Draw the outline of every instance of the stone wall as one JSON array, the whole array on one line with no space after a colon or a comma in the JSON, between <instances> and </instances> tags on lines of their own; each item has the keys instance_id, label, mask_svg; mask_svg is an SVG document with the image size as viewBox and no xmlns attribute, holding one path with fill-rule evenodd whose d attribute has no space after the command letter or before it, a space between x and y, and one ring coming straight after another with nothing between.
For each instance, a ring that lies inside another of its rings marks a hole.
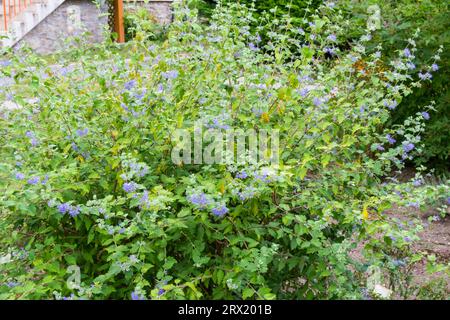
<instances>
[{"instance_id":1,"label":"stone wall","mask_svg":"<svg viewBox=\"0 0 450 320\"><path fill-rule=\"evenodd\" d=\"M159 23L163 24L167 24L171 23L172 19L172 10L171 5L172 7L173 0L124 0L124 10L135 10L136 8L143 7L147 9L150 13Z\"/></svg>"},{"instance_id":2,"label":"stone wall","mask_svg":"<svg viewBox=\"0 0 450 320\"><path fill-rule=\"evenodd\" d=\"M65 40L70 37L79 34L83 31L87 31L91 34L84 40L90 43L102 42L104 34L103 32L108 23L108 17L104 14L108 12L106 5L102 5L100 11L92 0L67 0L19 41L15 46L20 46L26 44L40 54L48 54L63 49L65 45ZM124 10L132 10L141 7L147 8L160 24L169 24L172 20L172 0L160 0L156 1L150 0L124 0Z\"/></svg>"},{"instance_id":3,"label":"stone wall","mask_svg":"<svg viewBox=\"0 0 450 320\"><path fill-rule=\"evenodd\" d=\"M27 44L38 53L45 54L57 51L64 47L64 40L71 36L75 36L87 30L90 34L86 40L91 43L100 42L103 40L103 30L107 23L107 17L101 15L101 12L93 2L88 0L67 0L62 4L46 18L20 40L17 45Z\"/></svg>"}]
</instances>

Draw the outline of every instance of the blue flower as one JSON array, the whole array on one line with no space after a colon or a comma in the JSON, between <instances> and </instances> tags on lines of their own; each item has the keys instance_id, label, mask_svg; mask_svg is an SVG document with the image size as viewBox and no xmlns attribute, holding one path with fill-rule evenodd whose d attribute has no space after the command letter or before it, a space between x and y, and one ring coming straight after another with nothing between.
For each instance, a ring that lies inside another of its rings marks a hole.
<instances>
[{"instance_id":1,"label":"blue flower","mask_svg":"<svg viewBox=\"0 0 450 320\"><path fill-rule=\"evenodd\" d=\"M123 186L123 190L128 193L133 192L136 190L137 186L134 182L129 182L131 183L124 183Z\"/></svg>"},{"instance_id":2,"label":"blue flower","mask_svg":"<svg viewBox=\"0 0 450 320\"><path fill-rule=\"evenodd\" d=\"M409 202L408 205L409 207L413 207L417 209L421 208L420 207L420 206L419 202Z\"/></svg>"},{"instance_id":3,"label":"blue flower","mask_svg":"<svg viewBox=\"0 0 450 320\"><path fill-rule=\"evenodd\" d=\"M44 185L48 182L49 178L48 174L46 174L44 180L42 180L41 184Z\"/></svg>"},{"instance_id":4,"label":"blue flower","mask_svg":"<svg viewBox=\"0 0 450 320\"><path fill-rule=\"evenodd\" d=\"M242 201L244 201L246 200L254 197L256 192L255 193L255 189L252 187L247 187L246 189L241 192L238 192L239 199Z\"/></svg>"},{"instance_id":5,"label":"blue flower","mask_svg":"<svg viewBox=\"0 0 450 320\"><path fill-rule=\"evenodd\" d=\"M160 296L164 294L165 292L165 290L163 289L159 289L158 294Z\"/></svg>"},{"instance_id":6,"label":"blue flower","mask_svg":"<svg viewBox=\"0 0 450 320\"><path fill-rule=\"evenodd\" d=\"M394 265L395 266L399 267L404 266L406 265L404 261L402 260L394 260L392 261Z\"/></svg>"},{"instance_id":7,"label":"blue flower","mask_svg":"<svg viewBox=\"0 0 450 320\"><path fill-rule=\"evenodd\" d=\"M428 112L422 112L421 114L425 120L429 120L430 118L430 116Z\"/></svg>"},{"instance_id":8,"label":"blue flower","mask_svg":"<svg viewBox=\"0 0 450 320\"><path fill-rule=\"evenodd\" d=\"M129 166L133 174L137 175L139 177L144 177L148 172L148 168L145 164L139 163L130 163Z\"/></svg>"},{"instance_id":9,"label":"blue flower","mask_svg":"<svg viewBox=\"0 0 450 320\"><path fill-rule=\"evenodd\" d=\"M267 90L267 85L263 83L259 84L258 85L257 83L256 88L263 90Z\"/></svg>"},{"instance_id":10,"label":"blue flower","mask_svg":"<svg viewBox=\"0 0 450 320\"><path fill-rule=\"evenodd\" d=\"M23 180L25 177L23 173L18 172L15 176L17 180Z\"/></svg>"},{"instance_id":11,"label":"blue flower","mask_svg":"<svg viewBox=\"0 0 450 320\"><path fill-rule=\"evenodd\" d=\"M317 107L318 107L322 104L322 100L316 97L313 99L313 104Z\"/></svg>"},{"instance_id":12,"label":"blue flower","mask_svg":"<svg viewBox=\"0 0 450 320\"><path fill-rule=\"evenodd\" d=\"M410 62L409 63L408 61L407 66L410 70L414 70L416 67L414 63Z\"/></svg>"},{"instance_id":13,"label":"blue flower","mask_svg":"<svg viewBox=\"0 0 450 320\"><path fill-rule=\"evenodd\" d=\"M5 67L6 67L12 64L11 61L7 60L4 60L0 61L0 66Z\"/></svg>"},{"instance_id":14,"label":"blue flower","mask_svg":"<svg viewBox=\"0 0 450 320\"><path fill-rule=\"evenodd\" d=\"M439 68L438 65L434 63L433 65L432 63L431 69L432 67L432 71L436 71L440 69Z\"/></svg>"},{"instance_id":15,"label":"blue flower","mask_svg":"<svg viewBox=\"0 0 450 320\"><path fill-rule=\"evenodd\" d=\"M34 185L40 182L40 178L38 177L34 177L30 178L27 182L29 184Z\"/></svg>"},{"instance_id":16,"label":"blue flower","mask_svg":"<svg viewBox=\"0 0 450 320\"><path fill-rule=\"evenodd\" d=\"M309 91L310 90L306 88L302 88L300 91L300 94L302 97L306 97L304 96L308 95Z\"/></svg>"},{"instance_id":17,"label":"blue flower","mask_svg":"<svg viewBox=\"0 0 450 320\"><path fill-rule=\"evenodd\" d=\"M243 171L239 172L237 175L236 173L236 178L241 179L245 179L249 176L248 175L245 171Z\"/></svg>"},{"instance_id":18,"label":"blue flower","mask_svg":"<svg viewBox=\"0 0 450 320\"><path fill-rule=\"evenodd\" d=\"M362 107L361 105L359 110L361 114L363 114L365 110L365 106L362 105Z\"/></svg>"},{"instance_id":19,"label":"blue flower","mask_svg":"<svg viewBox=\"0 0 450 320\"><path fill-rule=\"evenodd\" d=\"M335 42L337 40L336 35L332 34L331 34L326 38L329 40L333 42Z\"/></svg>"},{"instance_id":20,"label":"blue flower","mask_svg":"<svg viewBox=\"0 0 450 320\"><path fill-rule=\"evenodd\" d=\"M57 206L58 211L62 214L68 213L71 217L74 217L80 214L80 207L78 206L72 206L68 203L62 203Z\"/></svg>"},{"instance_id":21,"label":"blue flower","mask_svg":"<svg viewBox=\"0 0 450 320\"><path fill-rule=\"evenodd\" d=\"M62 214L64 214L70 210L70 205L67 203L63 203L57 206L58 211Z\"/></svg>"},{"instance_id":22,"label":"blue flower","mask_svg":"<svg viewBox=\"0 0 450 320\"><path fill-rule=\"evenodd\" d=\"M124 86L125 90L129 91L130 90L134 88L136 84L136 80L132 79L134 80L131 80L125 83Z\"/></svg>"},{"instance_id":23,"label":"blue flower","mask_svg":"<svg viewBox=\"0 0 450 320\"><path fill-rule=\"evenodd\" d=\"M146 189L143 193L143 194L139 200L140 206L141 209L147 207L149 203L148 192Z\"/></svg>"},{"instance_id":24,"label":"blue flower","mask_svg":"<svg viewBox=\"0 0 450 320\"><path fill-rule=\"evenodd\" d=\"M387 133L386 138L391 145L396 143L396 141L389 133L388 135Z\"/></svg>"},{"instance_id":25,"label":"blue flower","mask_svg":"<svg viewBox=\"0 0 450 320\"><path fill-rule=\"evenodd\" d=\"M248 46L250 49L250 50L254 51L258 51L259 50L255 44L253 43L249 43Z\"/></svg>"},{"instance_id":26,"label":"blue flower","mask_svg":"<svg viewBox=\"0 0 450 320\"><path fill-rule=\"evenodd\" d=\"M417 187L421 185L422 183L423 182L419 179L413 181L413 185Z\"/></svg>"},{"instance_id":27,"label":"blue flower","mask_svg":"<svg viewBox=\"0 0 450 320\"><path fill-rule=\"evenodd\" d=\"M323 49L324 53L328 53L329 55L333 55L335 54L335 50L334 48L326 47Z\"/></svg>"},{"instance_id":28,"label":"blue flower","mask_svg":"<svg viewBox=\"0 0 450 320\"><path fill-rule=\"evenodd\" d=\"M33 147L37 146L39 142L38 141L36 138L32 138L30 141L30 142Z\"/></svg>"},{"instance_id":29,"label":"blue flower","mask_svg":"<svg viewBox=\"0 0 450 320\"><path fill-rule=\"evenodd\" d=\"M384 104L387 108L388 106L388 109L393 110L395 109L397 105L397 101L393 101L389 102L385 101Z\"/></svg>"},{"instance_id":30,"label":"blue flower","mask_svg":"<svg viewBox=\"0 0 450 320\"><path fill-rule=\"evenodd\" d=\"M11 281L6 284L9 288L13 288L19 286L20 284L20 283L12 281Z\"/></svg>"},{"instance_id":31,"label":"blue flower","mask_svg":"<svg viewBox=\"0 0 450 320\"><path fill-rule=\"evenodd\" d=\"M210 202L207 197L204 193L199 193L201 194L194 194L190 196L188 200L193 204L198 206L201 208L203 208L207 206Z\"/></svg>"},{"instance_id":32,"label":"blue flower","mask_svg":"<svg viewBox=\"0 0 450 320\"><path fill-rule=\"evenodd\" d=\"M72 149L77 152L79 151L79 147L75 144L77 143L72 142L71 145Z\"/></svg>"},{"instance_id":33,"label":"blue flower","mask_svg":"<svg viewBox=\"0 0 450 320\"><path fill-rule=\"evenodd\" d=\"M441 220L439 216L437 215L435 215L431 217L431 221L432 221L436 222Z\"/></svg>"},{"instance_id":34,"label":"blue flower","mask_svg":"<svg viewBox=\"0 0 450 320\"><path fill-rule=\"evenodd\" d=\"M80 209L77 205L77 207L70 206L69 210L69 214L71 217L75 217L76 216L80 213Z\"/></svg>"},{"instance_id":35,"label":"blue flower","mask_svg":"<svg viewBox=\"0 0 450 320\"><path fill-rule=\"evenodd\" d=\"M136 291L133 291L131 294L131 299L134 300L145 300L145 297L143 295L139 295Z\"/></svg>"},{"instance_id":36,"label":"blue flower","mask_svg":"<svg viewBox=\"0 0 450 320\"><path fill-rule=\"evenodd\" d=\"M418 75L421 80L425 80L433 78L432 77L432 75L428 72L424 73L426 74L420 73Z\"/></svg>"},{"instance_id":37,"label":"blue flower","mask_svg":"<svg viewBox=\"0 0 450 320\"><path fill-rule=\"evenodd\" d=\"M404 52L405 57L409 58L412 57L411 51L407 48L406 49L405 47Z\"/></svg>"},{"instance_id":38,"label":"blue flower","mask_svg":"<svg viewBox=\"0 0 450 320\"><path fill-rule=\"evenodd\" d=\"M30 144L31 142L32 146L34 146L38 145L38 140L36 138L34 133L30 131L27 131L24 135L30 139Z\"/></svg>"},{"instance_id":39,"label":"blue flower","mask_svg":"<svg viewBox=\"0 0 450 320\"><path fill-rule=\"evenodd\" d=\"M226 206L222 205L223 206L217 207L212 209L212 213L216 216L221 217L225 215L225 214L229 212L229 210Z\"/></svg>"},{"instance_id":40,"label":"blue flower","mask_svg":"<svg viewBox=\"0 0 450 320\"><path fill-rule=\"evenodd\" d=\"M413 143L407 143L403 145L403 149L406 153L412 151L414 148L415 147Z\"/></svg>"},{"instance_id":41,"label":"blue flower","mask_svg":"<svg viewBox=\"0 0 450 320\"><path fill-rule=\"evenodd\" d=\"M76 130L76 134L80 137L86 136L88 133L89 132L88 128L84 128L86 129L80 129Z\"/></svg>"},{"instance_id":42,"label":"blue flower","mask_svg":"<svg viewBox=\"0 0 450 320\"><path fill-rule=\"evenodd\" d=\"M163 78L168 79L175 79L177 78L179 74L177 70L170 70L172 71L162 72L162 74L161 74Z\"/></svg>"}]
</instances>

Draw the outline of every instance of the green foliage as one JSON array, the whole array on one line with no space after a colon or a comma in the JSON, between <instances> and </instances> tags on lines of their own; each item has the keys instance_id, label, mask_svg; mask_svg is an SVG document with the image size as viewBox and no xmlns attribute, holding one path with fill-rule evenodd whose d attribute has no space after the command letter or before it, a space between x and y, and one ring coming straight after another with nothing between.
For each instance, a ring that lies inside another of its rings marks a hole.
<instances>
[{"instance_id":1,"label":"green foliage","mask_svg":"<svg viewBox=\"0 0 450 320\"><path fill-rule=\"evenodd\" d=\"M217 1L213 0L193 0L188 4L190 4L190 8L194 8L198 10L199 15L206 18L210 18L217 3Z\"/></svg>"},{"instance_id":2,"label":"green foliage","mask_svg":"<svg viewBox=\"0 0 450 320\"><path fill-rule=\"evenodd\" d=\"M231 1L225 0L224 3L231 2L238 2L245 5L255 8L256 18L264 12L274 12L274 9L276 9L276 15L279 17L286 14L291 16L293 19L293 24L295 25L302 22L302 18L309 16L314 13L314 9L325 1L319 0L260 0L256 1L252 0L245 0Z\"/></svg>"},{"instance_id":3,"label":"green foliage","mask_svg":"<svg viewBox=\"0 0 450 320\"><path fill-rule=\"evenodd\" d=\"M450 45L450 13L449 2L445 0L437 0L413 1L409 0L393 1L356 1L350 0L339 3L341 7L351 21L351 27L348 31L349 40L359 36L369 17L374 12L368 12L368 6L377 5L380 9L380 16L382 20L381 28L373 34L373 45L368 47L374 49L380 43L387 62L393 58L398 50L402 49L406 45L406 40L416 29L420 29L420 36L417 40L417 45L423 49L416 53L416 73L425 70L430 63L437 49L442 45L447 49ZM416 160L417 164L428 163L442 171L448 171L448 167L450 152L450 121L449 116L450 94L448 80L448 75L450 71L450 55L448 50L444 50L438 63L440 73L433 75L433 82L414 89L413 93L403 100L393 114L391 124L403 123L405 119L419 111L422 104L434 100L436 110L431 114L431 118L427 123L426 132L423 136L424 146L424 151Z\"/></svg>"},{"instance_id":4,"label":"green foliage","mask_svg":"<svg viewBox=\"0 0 450 320\"><path fill-rule=\"evenodd\" d=\"M162 25L158 24L156 18L152 16L148 10L144 8L137 8L133 10L125 10L124 21L125 37L126 41L132 40L137 37L139 41L140 40L144 40L161 41L164 39L164 28Z\"/></svg>"},{"instance_id":5,"label":"green foliage","mask_svg":"<svg viewBox=\"0 0 450 320\"><path fill-rule=\"evenodd\" d=\"M2 60L0 100L19 107L2 110L0 116L0 298L11 299L67 298L118 299L145 297L155 299L353 299L362 297L362 289L366 287L364 274L370 266L390 269L390 260L411 256L410 248L420 227L392 224L382 213L393 204L392 189L379 187L381 180L421 151L420 140L425 124L420 114L409 117L405 123L388 130L383 127L391 119L387 105L402 100L420 80L410 83L407 71L394 68L379 71L379 56L365 52L367 37L361 37L345 53L333 45L346 34L343 18L333 7L320 7L311 18L314 24L292 36L292 30L287 33L289 18L267 21L267 44L260 43L258 33L249 31L255 20L246 7L235 4L215 10L208 27L200 24L196 12L180 4L166 41L150 46L141 36L130 42L126 56L110 49L112 43L105 43L95 59L80 48L74 61L61 59L57 65L49 65L33 54L11 55L10 61ZM270 165L262 160L249 164L174 164L170 155L175 143L171 137L177 129L193 130L196 121L202 122L205 131L213 125L250 130L278 130L280 139L280 165ZM356 262L350 253L361 242L365 242L366 263ZM366 72L362 72L354 64L362 59L367 62ZM224 215L215 214L217 204L228 209ZM412 59L401 54L396 58L404 64ZM193 195L208 200L202 206ZM390 144L387 134L394 136L397 142ZM79 266L80 282L74 280Z\"/></svg>"},{"instance_id":6,"label":"green foliage","mask_svg":"<svg viewBox=\"0 0 450 320\"><path fill-rule=\"evenodd\" d=\"M417 298L421 300L447 300L450 298L447 287L447 283L445 279L439 278L438 279L434 279L422 286L418 293Z\"/></svg>"},{"instance_id":7,"label":"green foliage","mask_svg":"<svg viewBox=\"0 0 450 320\"><path fill-rule=\"evenodd\" d=\"M447 49L450 44L450 11L448 1L444 0L433 1L429 0L423 1L404 0L400 1L382 1L376 0L364 1L347 0L336 2L340 9L344 11L347 21L347 32L344 36L351 42L361 36L365 30L366 23L373 12L370 12L369 7L375 5L379 6L383 27L373 34L373 43L366 46L370 50L376 51L376 45L381 45L385 63L392 60L400 49L406 45L406 41L415 30L420 28L421 32L416 44L422 49L417 54L416 67L418 72L426 68L441 44ZM433 82L414 89L413 93L404 99L395 111L391 120L391 125L402 123L409 117L420 111L420 106L428 103L432 100L436 101L435 109L430 120L427 124L427 130L423 136L424 146L424 152L414 160L417 165L426 163L440 171L448 171L448 167L450 152L450 122L449 115L450 95L447 75L450 71L450 53L445 49L438 64L441 71L434 76ZM250 6L254 4L253 14L257 19L252 26L265 25L260 22L264 12L272 12L272 18L279 18L284 14L288 14L292 17L290 29L302 25L303 18L309 19L314 9L324 1L288 0L263 0L259 1L245 0L238 1ZM266 31L259 30L264 42ZM348 47L342 42L342 48Z\"/></svg>"}]
</instances>

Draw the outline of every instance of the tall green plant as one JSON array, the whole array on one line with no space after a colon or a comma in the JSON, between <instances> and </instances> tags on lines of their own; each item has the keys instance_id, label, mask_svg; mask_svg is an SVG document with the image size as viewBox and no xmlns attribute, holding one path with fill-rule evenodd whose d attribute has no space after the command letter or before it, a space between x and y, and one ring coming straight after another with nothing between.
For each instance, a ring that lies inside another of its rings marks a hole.
<instances>
[{"instance_id":1,"label":"tall green plant","mask_svg":"<svg viewBox=\"0 0 450 320\"><path fill-rule=\"evenodd\" d=\"M423 49L416 53L416 61L411 68L411 73L415 79L429 66L438 48L442 45L447 49L450 44L450 10L448 1L413 1L409 0L395 1L356 1L350 0L339 3L341 8L346 11L346 15L352 22L348 32L349 40L360 36L369 16L373 15L374 11L368 8L375 5L379 8L381 26L373 35L373 44L368 48L376 52L376 46L381 45L387 63L395 56L397 51L402 49L411 33L420 28L420 36L417 40L417 45ZM448 171L448 165L450 153L450 130L449 111L450 95L448 78L450 61L450 56L448 50L444 50L439 61L436 61L436 66L440 72L433 75L433 82L428 83L414 89L412 94L405 98L393 112L391 124L402 123L406 118L419 112L422 104L432 100L436 101L435 111L431 113L426 126L427 130L423 136L424 152L416 159L416 163L426 163L442 171Z\"/></svg>"}]
</instances>

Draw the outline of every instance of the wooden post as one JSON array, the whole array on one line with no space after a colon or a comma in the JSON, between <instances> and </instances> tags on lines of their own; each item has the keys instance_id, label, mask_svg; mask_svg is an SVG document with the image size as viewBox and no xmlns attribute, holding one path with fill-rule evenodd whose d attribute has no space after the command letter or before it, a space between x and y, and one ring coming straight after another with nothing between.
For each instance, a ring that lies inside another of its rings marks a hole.
<instances>
[{"instance_id":1,"label":"wooden post","mask_svg":"<svg viewBox=\"0 0 450 320\"><path fill-rule=\"evenodd\" d=\"M118 33L118 37L117 42L121 43L125 42L124 24L123 13L123 0L113 0L114 16L114 32Z\"/></svg>"}]
</instances>

